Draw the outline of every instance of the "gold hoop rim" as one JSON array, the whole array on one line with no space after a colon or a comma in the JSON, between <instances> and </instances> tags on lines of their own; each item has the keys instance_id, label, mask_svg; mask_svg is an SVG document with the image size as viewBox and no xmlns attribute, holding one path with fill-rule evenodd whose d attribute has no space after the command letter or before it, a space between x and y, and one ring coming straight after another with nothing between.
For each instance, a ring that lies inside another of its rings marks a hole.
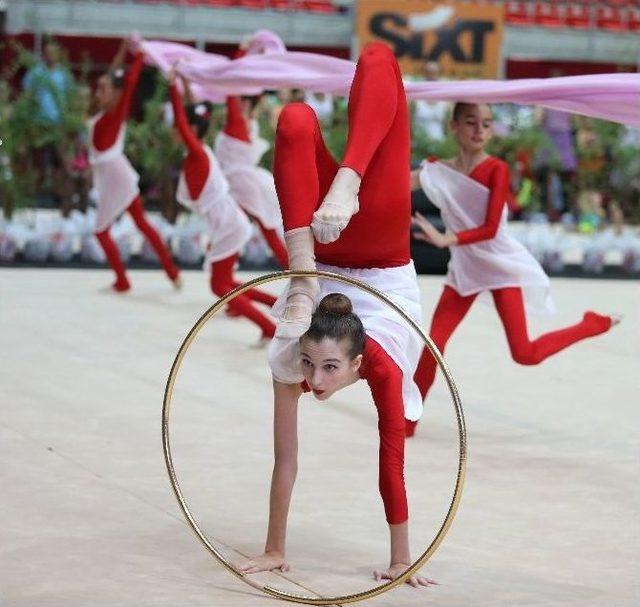
<instances>
[{"instance_id":1,"label":"gold hoop rim","mask_svg":"<svg viewBox=\"0 0 640 607\"><path fill-rule=\"evenodd\" d=\"M172 365L165 388L162 415L162 438L164 458L172 488L187 522L205 548L231 573L246 583L270 596L294 603L312 605L332 605L353 603L373 598L402 584L422 567L436 551L452 525L460 502L466 474L467 452L466 428L461 400L451 373L441 354L429 336L402 308L377 289L357 279L326 271L289 271L273 272L244 283L215 302L195 323L181 344ZM435 359L446 380L452 399L457 422L459 450L456 482L450 504L440 529L422 555L398 578L361 592L341 596L327 597L316 597L300 595L257 583L235 568L208 539L194 518L180 488L171 453L170 438L170 410L176 378L188 349L204 325L229 302L252 288L280 280L299 277L312 277L329 279L354 286L374 296L395 310L421 337Z\"/></svg>"}]
</instances>

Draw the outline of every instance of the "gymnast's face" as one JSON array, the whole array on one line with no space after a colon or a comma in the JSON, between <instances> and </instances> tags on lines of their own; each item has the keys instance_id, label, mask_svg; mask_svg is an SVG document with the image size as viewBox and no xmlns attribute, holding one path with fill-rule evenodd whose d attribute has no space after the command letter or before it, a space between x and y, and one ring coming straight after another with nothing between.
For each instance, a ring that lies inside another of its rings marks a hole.
<instances>
[{"instance_id":1,"label":"gymnast's face","mask_svg":"<svg viewBox=\"0 0 640 607\"><path fill-rule=\"evenodd\" d=\"M104 74L98 80L94 96L97 107L102 111L107 111L116 105L121 95L121 90L114 87L112 79L108 74Z\"/></svg>"},{"instance_id":2,"label":"gymnast's face","mask_svg":"<svg viewBox=\"0 0 640 607\"><path fill-rule=\"evenodd\" d=\"M183 145L183 139L179 129L174 123L171 129L171 137L175 144ZM195 136L199 139L196 126L190 124L189 127Z\"/></svg>"},{"instance_id":3,"label":"gymnast's face","mask_svg":"<svg viewBox=\"0 0 640 607\"><path fill-rule=\"evenodd\" d=\"M492 112L489 106L485 104L478 105L465 105L456 120L452 120L451 125L451 129L455 136L460 148L468 152L476 153L482 151L493 134L493 119Z\"/></svg>"},{"instance_id":4,"label":"gymnast's face","mask_svg":"<svg viewBox=\"0 0 640 607\"><path fill-rule=\"evenodd\" d=\"M362 360L361 354L352 359L349 353L349 343L345 340L338 341L331 338L323 338L320 342L309 338L302 338L301 343L301 367L304 378L318 400L326 400L339 390L353 383L359 379L358 373Z\"/></svg>"}]
</instances>

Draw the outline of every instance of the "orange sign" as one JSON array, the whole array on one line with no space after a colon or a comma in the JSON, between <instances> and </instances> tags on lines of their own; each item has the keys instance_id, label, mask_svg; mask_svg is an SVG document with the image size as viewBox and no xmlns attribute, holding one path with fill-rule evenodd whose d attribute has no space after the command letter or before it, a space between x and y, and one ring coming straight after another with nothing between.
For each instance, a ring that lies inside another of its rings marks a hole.
<instances>
[{"instance_id":1,"label":"orange sign","mask_svg":"<svg viewBox=\"0 0 640 607\"><path fill-rule=\"evenodd\" d=\"M357 7L356 33L361 47L368 42L376 40L386 42L394 51L403 73L422 76L425 63L431 61L438 63L443 76L451 79L470 78L499 78L501 45L503 28L503 7L498 5L455 2L441 3L431 0L359 0Z\"/></svg>"}]
</instances>

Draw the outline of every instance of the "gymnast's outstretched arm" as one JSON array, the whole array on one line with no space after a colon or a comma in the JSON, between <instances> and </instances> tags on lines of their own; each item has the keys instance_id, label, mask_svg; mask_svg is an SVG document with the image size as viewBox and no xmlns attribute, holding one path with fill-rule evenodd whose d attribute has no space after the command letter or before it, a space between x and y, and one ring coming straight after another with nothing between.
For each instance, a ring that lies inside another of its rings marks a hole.
<instances>
[{"instance_id":1,"label":"gymnast's outstretched arm","mask_svg":"<svg viewBox=\"0 0 640 607\"><path fill-rule=\"evenodd\" d=\"M238 566L243 573L255 573L260 571L273 570L287 571L290 567L285 560L285 551L287 520L291 497L297 473L297 454L298 450L297 421L298 400L303 391L299 384L285 384L274 380L274 465L271 484L268 531L264 554L247 560Z\"/></svg>"}]
</instances>

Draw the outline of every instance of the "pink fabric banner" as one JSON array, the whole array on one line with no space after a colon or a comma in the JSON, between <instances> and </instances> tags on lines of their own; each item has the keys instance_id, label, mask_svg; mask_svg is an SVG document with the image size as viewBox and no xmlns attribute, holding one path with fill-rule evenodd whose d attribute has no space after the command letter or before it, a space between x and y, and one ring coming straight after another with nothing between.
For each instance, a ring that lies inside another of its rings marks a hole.
<instances>
[{"instance_id":1,"label":"pink fabric banner","mask_svg":"<svg viewBox=\"0 0 640 607\"><path fill-rule=\"evenodd\" d=\"M254 53L235 60L199 51L185 45L155 41L145 41L140 44L151 62L166 72L176 60L181 59L177 69L196 85L193 89L204 99L219 102L228 95L257 94L264 90L295 88L347 96L355 69L355 63L348 60L306 52L289 52L276 42L277 36L263 30L252 39ZM625 73L504 81L493 80L417 82L405 82L405 89L409 99L498 103L510 102L525 105L534 105L613 121L640 128L640 73Z\"/></svg>"}]
</instances>

